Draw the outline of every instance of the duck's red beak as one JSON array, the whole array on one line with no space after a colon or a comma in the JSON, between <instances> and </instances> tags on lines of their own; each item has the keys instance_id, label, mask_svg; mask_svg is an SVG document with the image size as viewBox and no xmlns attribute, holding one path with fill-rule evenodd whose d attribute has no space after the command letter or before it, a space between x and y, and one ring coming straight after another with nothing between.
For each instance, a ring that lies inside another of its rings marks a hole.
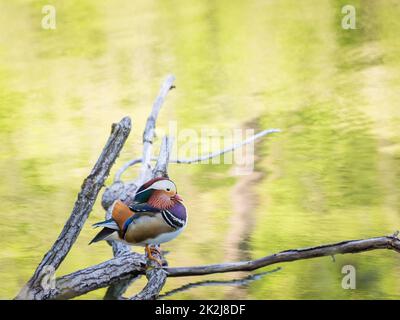
<instances>
[{"instance_id":1,"label":"duck's red beak","mask_svg":"<svg viewBox=\"0 0 400 320\"><path fill-rule=\"evenodd\" d=\"M172 198L172 199L180 201L183 201L183 198L177 194L175 194Z\"/></svg>"}]
</instances>

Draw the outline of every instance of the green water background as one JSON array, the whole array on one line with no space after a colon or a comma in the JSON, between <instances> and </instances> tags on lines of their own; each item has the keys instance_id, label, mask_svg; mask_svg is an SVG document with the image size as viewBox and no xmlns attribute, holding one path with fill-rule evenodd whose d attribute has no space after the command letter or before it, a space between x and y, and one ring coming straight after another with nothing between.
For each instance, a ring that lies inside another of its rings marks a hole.
<instances>
[{"instance_id":1,"label":"green water background","mask_svg":"<svg viewBox=\"0 0 400 320\"><path fill-rule=\"evenodd\" d=\"M56 238L69 215L82 182L96 160L108 136L111 124L128 114L133 118L133 131L111 174L125 161L140 156L142 131L153 100L165 75L175 73L177 89L170 93L161 113L158 125L160 130L176 119L179 129L228 129L280 127L283 132L264 139L256 146L255 173L250 177L233 175L231 165L170 165L170 175L178 185L190 214L190 225L178 239L165 245L170 266L191 265L260 257L277 251L338 241L391 234L399 228L400 146L399 130L400 118L400 4L397 0L374 1L289 1L169 1L129 0L106 1L84 0L52 1L57 11L57 30L41 29L42 7L47 1L0 1L0 201L0 298L13 298L30 276L45 252ZM320 258L281 265L281 270L247 286L209 286L194 289L172 296L187 299L229 298L258 299L340 299L398 299L400 295L400 256L390 251L374 251L360 254ZM86 245L95 233L89 226L105 216L98 200L75 245L57 273L61 275L104 261L112 255L108 244ZM351 3L357 8L357 30L343 30L341 7ZM342 267L347 264L355 265L357 272L357 290L342 290ZM201 278L168 279L164 292ZM207 279L227 280L244 274L211 275ZM100 299L106 290L102 289L80 298ZM127 291L131 295L146 283L143 278ZM138 171L134 168L123 177L134 178Z\"/></svg>"}]
</instances>

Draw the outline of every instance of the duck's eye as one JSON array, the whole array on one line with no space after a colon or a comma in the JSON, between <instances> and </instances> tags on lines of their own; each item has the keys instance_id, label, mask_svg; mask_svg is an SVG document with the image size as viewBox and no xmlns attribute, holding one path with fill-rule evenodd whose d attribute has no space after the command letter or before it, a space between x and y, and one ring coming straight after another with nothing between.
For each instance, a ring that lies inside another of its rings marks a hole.
<instances>
[{"instance_id":1,"label":"duck's eye","mask_svg":"<svg viewBox=\"0 0 400 320\"><path fill-rule=\"evenodd\" d=\"M170 191L170 188L167 188L166 191Z\"/></svg>"}]
</instances>

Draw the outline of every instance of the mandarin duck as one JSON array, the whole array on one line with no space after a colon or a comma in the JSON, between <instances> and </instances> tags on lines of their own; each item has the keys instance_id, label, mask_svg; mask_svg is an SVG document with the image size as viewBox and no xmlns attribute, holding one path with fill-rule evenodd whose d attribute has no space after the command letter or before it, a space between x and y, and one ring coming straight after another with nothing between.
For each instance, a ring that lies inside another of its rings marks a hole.
<instances>
[{"instance_id":1,"label":"mandarin duck","mask_svg":"<svg viewBox=\"0 0 400 320\"><path fill-rule=\"evenodd\" d=\"M95 223L93 227L104 227L93 239L89 244L103 240L117 240L129 245L144 246L149 259L153 260L162 265L161 261L151 254L155 252L159 253L157 247L152 247L152 245L158 246L162 243L170 241L179 235L187 225L187 216L185 207L182 203L183 199L177 194L176 184L167 178L155 178L142 185L138 190L135 196L133 204L128 206L120 200L116 200L113 205L112 212L112 218L101 222Z\"/></svg>"}]
</instances>

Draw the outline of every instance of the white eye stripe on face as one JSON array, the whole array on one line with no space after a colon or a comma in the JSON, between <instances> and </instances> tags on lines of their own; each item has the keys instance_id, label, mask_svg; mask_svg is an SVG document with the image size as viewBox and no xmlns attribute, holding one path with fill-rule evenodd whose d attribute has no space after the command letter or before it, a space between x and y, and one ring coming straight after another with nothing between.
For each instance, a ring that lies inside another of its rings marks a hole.
<instances>
[{"instance_id":1,"label":"white eye stripe on face","mask_svg":"<svg viewBox=\"0 0 400 320\"><path fill-rule=\"evenodd\" d=\"M159 190L163 190L176 192L176 188L175 184L171 181L169 180L161 180L152 184L149 188Z\"/></svg>"}]
</instances>

